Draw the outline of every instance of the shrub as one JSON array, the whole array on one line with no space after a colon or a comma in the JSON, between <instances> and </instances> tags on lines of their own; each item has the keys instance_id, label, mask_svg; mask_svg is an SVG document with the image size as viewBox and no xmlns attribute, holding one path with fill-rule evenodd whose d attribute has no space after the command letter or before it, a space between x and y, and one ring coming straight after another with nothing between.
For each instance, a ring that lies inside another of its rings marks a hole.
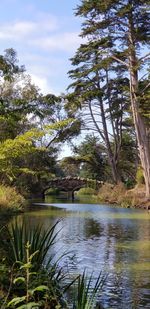
<instances>
[{"instance_id":1,"label":"shrub","mask_svg":"<svg viewBox=\"0 0 150 309\"><path fill-rule=\"evenodd\" d=\"M82 188L77 192L77 196L86 195L92 195L96 194L96 192L93 188L87 187L86 188Z\"/></svg>"},{"instance_id":2,"label":"shrub","mask_svg":"<svg viewBox=\"0 0 150 309\"><path fill-rule=\"evenodd\" d=\"M98 200L101 201L108 202L112 203L119 204L124 207L127 207L131 205L131 199L125 195L127 191L124 184L122 183L116 184L118 185L114 185L107 183L105 183L100 189L98 195Z\"/></svg>"},{"instance_id":3,"label":"shrub","mask_svg":"<svg viewBox=\"0 0 150 309\"><path fill-rule=\"evenodd\" d=\"M104 202L112 204L117 204L123 207L140 207L144 208L149 207L149 203L145 202L145 185L141 184L136 185L133 189L127 190L124 184L122 183L116 184L118 185L114 185L107 183L105 183L100 189L97 198L99 202Z\"/></svg>"},{"instance_id":4,"label":"shrub","mask_svg":"<svg viewBox=\"0 0 150 309\"><path fill-rule=\"evenodd\" d=\"M145 183L144 178L143 171L141 167L138 167L136 175L136 180L137 184L144 184Z\"/></svg>"},{"instance_id":5,"label":"shrub","mask_svg":"<svg viewBox=\"0 0 150 309\"><path fill-rule=\"evenodd\" d=\"M0 185L0 211L3 212L14 212L22 210L23 206L25 202L25 199L17 192L15 188L2 185Z\"/></svg>"}]
</instances>

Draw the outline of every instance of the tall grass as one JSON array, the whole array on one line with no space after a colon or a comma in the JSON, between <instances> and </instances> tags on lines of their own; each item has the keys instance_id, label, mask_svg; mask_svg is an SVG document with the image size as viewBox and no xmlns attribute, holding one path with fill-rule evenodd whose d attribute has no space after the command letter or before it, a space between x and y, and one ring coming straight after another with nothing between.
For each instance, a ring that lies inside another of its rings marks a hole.
<instances>
[{"instance_id":1,"label":"tall grass","mask_svg":"<svg viewBox=\"0 0 150 309\"><path fill-rule=\"evenodd\" d=\"M133 189L127 190L124 184L122 183L116 184L118 185L114 185L107 183L105 183L100 189L98 194L97 196L97 200L101 202L106 202L110 203L117 204L123 207L140 207L144 208L149 207L150 203L150 202L145 200L145 185L139 184L141 185L136 185Z\"/></svg>"},{"instance_id":2,"label":"tall grass","mask_svg":"<svg viewBox=\"0 0 150 309\"><path fill-rule=\"evenodd\" d=\"M15 212L18 211L22 210L23 206L25 202L24 198L17 192L15 188L2 185L0 185L0 212L5 213Z\"/></svg>"},{"instance_id":3,"label":"tall grass","mask_svg":"<svg viewBox=\"0 0 150 309\"><path fill-rule=\"evenodd\" d=\"M7 241L5 248L5 261L7 266L11 271L13 278L15 275L15 282L19 280L24 280L25 279L28 284L26 284L29 288L34 290L41 287L46 286L48 290L48 297L50 306L46 307L46 299L45 303L37 308L53 308L57 308L88 309L92 309L96 308L96 301L100 290L103 286L105 278L100 274L97 279L95 285L93 285L93 274L89 278L84 271L83 274L74 279L72 283L68 285L65 281L64 273L59 266L59 260L53 261L53 256L51 253L48 262L46 262L47 254L52 248L52 247L57 240L57 236L59 232L56 228L59 222L58 220L52 227L45 231L41 226L29 226L27 221L21 223L16 220L15 222L7 227L7 234L9 238L9 244ZM13 289L12 291L15 298L12 299L12 293L6 297L5 302L10 301L16 301L16 297L22 300L22 291L18 285L17 289ZM74 286L75 289L73 293L74 297L72 298L70 306L67 305L64 295L67 295L68 289L72 286L75 281L76 283ZM32 260L32 271L30 272L29 265ZM27 275L32 275L29 281ZM24 298L27 302L27 297L23 294ZM19 272L18 274L17 265L19 265ZM18 308L15 304L13 308ZM22 308L29 308L27 307L19 307ZM64 257L63 254L60 258ZM28 254L26 253L28 248Z\"/></svg>"},{"instance_id":4,"label":"tall grass","mask_svg":"<svg viewBox=\"0 0 150 309\"><path fill-rule=\"evenodd\" d=\"M38 226L29 226L27 222L25 221L21 223L19 223L16 219L15 223L13 223L7 228L7 232L10 240L9 246L6 248L7 254L7 259L9 264L12 265L17 261L19 261L24 262L26 258L26 252L25 245L28 241L30 244L30 253L32 254L37 251L37 254L34 256L33 261L34 269L36 270L40 269L40 267L46 264L46 257L48 252L54 244L55 243L58 232L55 232L56 225L58 225L58 220L53 226L46 230L44 230L42 226L36 225ZM47 264L48 264L52 261L52 256L50 256L49 261L48 259Z\"/></svg>"},{"instance_id":5,"label":"tall grass","mask_svg":"<svg viewBox=\"0 0 150 309\"><path fill-rule=\"evenodd\" d=\"M97 297L104 284L106 278L100 273L93 287L93 275L92 273L90 277L87 277L85 270L82 275L80 275L77 279L77 291L75 295L74 306L73 304L73 309L94 309L96 306Z\"/></svg>"}]
</instances>

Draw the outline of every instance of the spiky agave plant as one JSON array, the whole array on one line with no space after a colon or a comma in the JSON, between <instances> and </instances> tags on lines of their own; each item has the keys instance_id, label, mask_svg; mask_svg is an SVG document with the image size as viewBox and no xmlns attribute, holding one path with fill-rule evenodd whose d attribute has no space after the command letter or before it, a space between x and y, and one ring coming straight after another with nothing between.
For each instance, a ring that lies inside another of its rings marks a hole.
<instances>
[{"instance_id":1,"label":"spiky agave plant","mask_svg":"<svg viewBox=\"0 0 150 309\"><path fill-rule=\"evenodd\" d=\"M102 288L104 284L106 277L101 274L103 273L100 273L93 287L93 273L92 273L89 278L84 270L83 274L78 276L77 279L77 290L75 294L75 298L73 306L73 309L94 309L96 305L97 297L99 292Z\"/></svg>"}]
</instances>

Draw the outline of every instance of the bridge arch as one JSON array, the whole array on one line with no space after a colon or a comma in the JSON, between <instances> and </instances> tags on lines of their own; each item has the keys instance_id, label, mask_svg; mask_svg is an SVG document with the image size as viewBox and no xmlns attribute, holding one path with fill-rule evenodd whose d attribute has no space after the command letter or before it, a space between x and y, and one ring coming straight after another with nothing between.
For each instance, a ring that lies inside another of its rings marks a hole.
<instances>
[{"instance_id":1,"label":"bridge arch","mask_svg":"<svg viewBox=\"0 0 150 309\"><path fill-rule=\"evenodd\" d=\"M57 188L61 190L62 191L68 192L68 195L72 198L70 199L74 200L74 192L78 190L87 186L93 187L97 190L103 183L102 181L92 180L94 179L88 179L77 177L66 177L62 178L56 178L49 181L45 187L43 191L43 195L45 195L46 191L50 188Z\"/></svg>"}]
</instances>

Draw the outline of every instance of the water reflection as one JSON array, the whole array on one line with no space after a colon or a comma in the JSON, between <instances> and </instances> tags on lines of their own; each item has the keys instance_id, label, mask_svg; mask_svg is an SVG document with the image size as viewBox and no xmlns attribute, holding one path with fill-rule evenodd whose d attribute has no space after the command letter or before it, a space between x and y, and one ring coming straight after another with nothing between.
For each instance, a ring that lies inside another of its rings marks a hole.
<instances>
[{"instance_id":1,"label":"water reflection","mask_svg":"<svg viewBox=\"0 0 150 309\"><path fill-rule=\"evenodd\" d=\"M58 228L62 228L60 232L58 241L54 248L54 252L60 255L65 251L71 251L72 257L75 253L76 259L67 260L68 267L72 267L73 273L80 273L85 267L89 272L94 270L96 276L101 270L108 275L107 281L104 289L104 293L99 296L104 308L130 309L150 308L150 219L150 215L145 212L126 209L115 208L103 205L85 204L63 204L59 203L51 206L34 206L34 210L21 216L19 220L26 217L30 225L39 223L44 225L46 228L61 218Z\"/></svg>"}]
</instances>

